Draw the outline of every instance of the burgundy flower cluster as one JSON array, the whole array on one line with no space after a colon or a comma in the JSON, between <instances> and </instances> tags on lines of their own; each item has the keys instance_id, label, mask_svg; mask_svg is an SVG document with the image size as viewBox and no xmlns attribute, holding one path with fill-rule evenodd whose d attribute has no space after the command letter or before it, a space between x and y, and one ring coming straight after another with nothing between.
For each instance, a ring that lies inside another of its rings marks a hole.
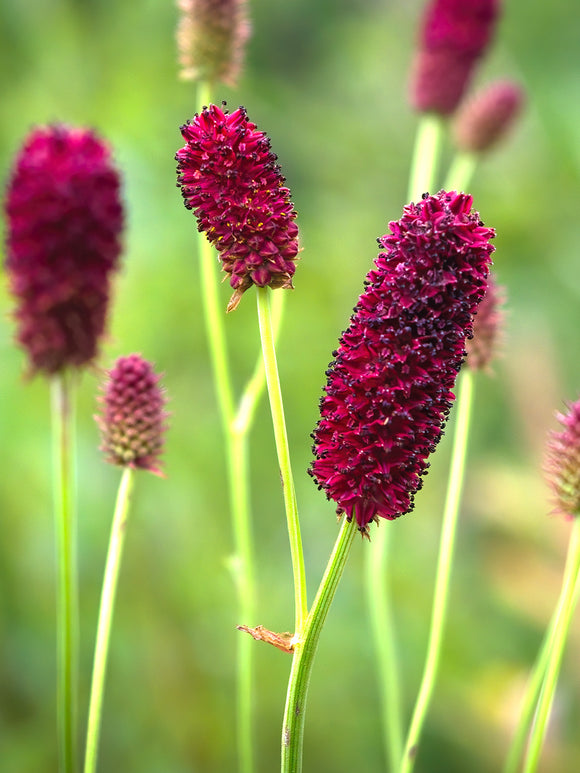
<instances>
[{"instance_id":1,"label":"burgundy flower cluster","mask_svg":"<svg viewBox=\"0 0 580 773\"><path fill-rule=\"evenodd\" d=\"M337 512L356 518L360 530L366 534L370 522L379 518L393 519L413 509L413 498L428 467L427 458L437 444L454 397L451 390L465 355L465 341L472 333L472 316L485 292L494 231L483 225L469 195L442 191L434 196L425 195L420 203L407 205L400 221L390 223L391 232L378 240L383 250L366 278L364 289L326 375L328 379L320 405L321 417L313 433L315 458L309 471L320 487L337 505Z\"/></svg>"},{"instance_id":2,"label":"burgundy flower cluster","mask_svg":"<svg viewBox=\"0 0 580 773\"><path fill-rule=\"evenodd\" d=\"M563 427L562 431L552 431L549 436L545 465L546 474L553 491L554 497L555 511L568 517L578 517L580 513L580 399L569 405L567 413L557 413L556 417Z\"/></svg>"},{"instance_id":3,"label":"burgundy flower cluster","mask_svg":"<svg viewBox=\"0 0 580 773\"><path fill-rule=\"evenodd\" d=\"M36 128L30 133L17 157L8 186L5 206L7 215L6 264L11 290L17 300L15 315L18 327L17 338L28 354L32 372L56 373L68 366L83 366L96 356L99 339L104 330L110 291L111 274L117 266L121 249L120 238L123 222L119 175L112 163L107 145L89 130L58 125Z\"/></svg>"},{"instance_id":4,"label":"burgundy flower cluster","mask_svg":"<svg viewBox=\"0 0 580 773\"><path fill-rule=\"evenodd\" d=\"M418 51L413 67L411 83L411 100L415 109L422 112L432 112L447 116L455 110L466 88L475 65L490 43L498 13L499 0L431 0L424 16Z\"/></svg>"},{"instance_id":5,"label":"burgundy flower cluster","mask_svg":"<svg viewBox=\"0 0 580 773\"><path fill-rule=\"evenodd\" d=\"M178 180L186 207L193 210L198 222L198 227L218 250L224 271L230 275L230 284L235 290L227 310L234 309L245 291L252 285L291 288L298 248L298 229L294 221L297 215L290 200L290 194L270 146L269 138L248 119L245 109L241 107L230 114L215 105L209 105L180 129L187 144L176 153Z\"/></svg>"},{"instance_id":6,"label":"burgundy flower cluster","mask_svg":"<svg viewBox=\"0 0 580 773\"><path fill-rule=\"evenodd\" d=\"M136 353L117 360L112 370L108 371L108 378L103 390L103 395L99 400L103 408L102 416L96 417L102 436L101 450L105 453L107 461L116 465L148 470L156 474L160 474L160 456L163 449L167 415L164 409L166 402L164 391L159 384L160 376L155 374L153 366Z\"/></svg>"}]
</instances>

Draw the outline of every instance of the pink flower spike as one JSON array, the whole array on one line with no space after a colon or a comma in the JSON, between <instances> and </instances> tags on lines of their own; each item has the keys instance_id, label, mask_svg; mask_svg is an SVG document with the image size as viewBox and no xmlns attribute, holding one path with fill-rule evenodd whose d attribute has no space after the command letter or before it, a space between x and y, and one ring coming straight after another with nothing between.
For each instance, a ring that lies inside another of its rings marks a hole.
<instances>
[{"instance_id":1,"label":"pink flower spike","mask_svg":"<svg viewBox=\"0 0 580 773\"><path fill-rule=\"evenodd\" d=\"M270 146L269 138L248 120L245 109L241 107L231 113L225 112L215 105L209 105L180 129L187 144L176 153L178 182L186 207L194 212L198 222L198 228L218 250L223 269L230 277L230 283L235 291L228 305L228 311L236 308L243 293L254 284L261 287L291 288L298 248L298 229L294 221L297 215L290 199L290 194Z\"/></svg>"},{"instance_id":2,"label":"pink flower spike","mask_svg":"<svg viewBox=\"0 0 580 773\"><path fill-rule=\"evenodd\" d=\"M100 339L104 331L109 300L111 276L119 261L123 220L119 175L112 163L107 145L89 130L58 125L34 129L28 136L16 158L7 190L5 205L7 218L6 265L11 292L16 298L17 339L28 354L31 372L57 373L68 367L84 367L96 356Z\"/></svg>"},{"instance_id":3,"label":"pink flower spike","mask_svg":"<svg viewBox=\"0 0 580 773\"><path fill-rule=\"evenodd\" d=\"M465 355L465 342L472 332L472 316L485 293L494 231L481 223L478 213L471 210L472 200L469 195L442 191L434 196L425 195L420 203L406 206L401 220L389 223L391 232L378 240L383 249L365 280L365 286L327 372L328 379L320 405L321 417L313 433L315 458L309 471L319 486L337 505L337 512L356 519L360 531L366 534L370 523L381 517L391 520L410 511L428 465L428 457L438 443L454 397L451 390Z\"/></svg>"},{"instance_id":4,"label":"pink flower spike","mask_svg":"<svg viewBox=\"0 0 580 773\"><path fill-rule=\"evenodd\" d=\"M156 375L152 365L136 353L117 360L112 370L108 371L102 394L99 400L102 406L102 415L95 417L102 434L102 450L105 454L106 460L112 464L147 470L160 476L160 458L163 448L168 414L164 409L166 402L165 392L159 385L161 375Z\"/></svg>"},{"instance_id":5,"label":"pink flower spike","mask_svg":"<svg viewBox=\"0 0 580 773\"><path fill-rule=\"evenodd\" d=\"M578 517L580 513L580 399L568 405L567 413L557 413L556 417L563 427L562 431L553 431L549 433L546 451L546 458L544 467L548 483L552 488L554 503L554 511L569 518Z\"/></svg>"},{"instance_id":6,"label":"pink flower spike","mask_svg":"<svg viewBox=\"0 0 580 773\"><path fill-rule=\"evenodd\" d=\"M457 147L464 152L482 153L491 149L508 134L521 112L524 100L523 90L516 84L509 81L496 81L477 93L463 105L456 115L453 124L453 134Z\"/></svg>"},{"instance_id":7,"label":"pink flower spike","mask_svg":"<svg viewBox=\"0 0 580 773\"><path fill-rule=\"evenodd\" d=\"M490 273L488 280L488 287L474 317L473 326L473 337L466 340L467 360L467 366L473 370L489 370L489 365L495 355L502 336L504 316L502 306L505 302L505 289L497 285L494 274Z\"/></svg>"}]
</instances>

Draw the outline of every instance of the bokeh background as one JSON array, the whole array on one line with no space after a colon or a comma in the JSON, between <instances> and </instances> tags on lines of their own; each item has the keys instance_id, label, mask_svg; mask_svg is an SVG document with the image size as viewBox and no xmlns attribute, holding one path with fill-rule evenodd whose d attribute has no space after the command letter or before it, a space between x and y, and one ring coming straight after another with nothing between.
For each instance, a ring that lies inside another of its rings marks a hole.
<instances>
[{"instance_id":1,"label":"bokeh background","mask_svg":"<svg viewBox=\"0 0 580 773\"><path fill-rule=\"evenodd\" d=\"M122 570L108 674L100 770L178 773L234 771L233 668L238 621L284 631L293 625L291 573L269 412L262 403L252 437L252 495L259 587L259 615L255 621L239 621L227 561L232 551L221 435L202 324L194 221L176 190L174 153L182 143L178 128L197 108L193 87L178 81L174 37L177 13L172 2L115 0L0 0L0 177L5 183L14 153L32 124L57 121L93 126L110 140L123 175L127 217L124 262L99 366L83 376L78 408L78 477L81 620L81 710L85 719L101 579L119 471L101 462L93 416L100 371L121 354L138 351L163 370L173 412L167 446L167 480L140 475ZM528 96L524 117L509 139L480 165L471 189L483 220L497 229L495 268L509 298L503 354L491 376L480 376L446 644L417 771L486 773L499 770L517 712L517 700L558 594L570 525L553 516L541 470L544 442L555 411L580 393L580 6L565 0L506 0L494 47L478 72L476 84L507 75L522 84ZM251 1L253 32L239 88L218 90L216 99L247 106L251 118L270 134L298 210L303 250L278 351L312 598L336 535L334 510L305 474L325 369L376 252L376 238L402 213L416 120L408 105L405 88L421 6L420 0ZM55 568L51 484L49 391L44 379L26 380L24 355L14 347L11 305L3 275L0 291L0 771L23 773L56 770L55 711ZM321 641L310 692L305 744L305 771L384 771L372 642L362 580L367 543L357 540ZM412 706L423 664L449 447L445 437L412 514L381 527L395 530L391 568L406 716ZM575 620L542 770L564 773L580 769L580 624ZM257 642L256 739L260 773L278 769L280 727L290 658ZM226 322L236 383L242 386L259 350L255 306L249 293ZM224 308L230 289L222 286Z\"/></svg>"}]
</instances>

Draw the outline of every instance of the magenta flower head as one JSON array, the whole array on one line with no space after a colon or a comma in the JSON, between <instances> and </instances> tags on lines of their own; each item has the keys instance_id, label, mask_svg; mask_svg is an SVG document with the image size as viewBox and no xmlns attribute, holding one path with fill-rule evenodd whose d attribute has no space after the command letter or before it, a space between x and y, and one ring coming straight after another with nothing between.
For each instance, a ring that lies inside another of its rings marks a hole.
<instances>
[{"instance_id":1,"label":"magenta flower head","mask_svg":"<svg viewBox=\"0 0 580 773\"><path fill-rule=\"evenodd\" d=\"M453 124L453 135L458 148L466 152L480 153L490 150L502 139L506 136L522 110L524 95L522 89L516 84L510 81L497 81L475 95L465 103L455 116Z\"/></svg>"},{"instance_id":2,"label":"magenta flower head","mask_svg":"<svg viewBox=\"0 0 580 773\"><path fill-rule=\"evenodd\" d=\"M87 364L96 356L99 340L104 331L110 292L111 273L117 267L121 248L120 238L123 222L119 175L112 163L107 145L89 130L64 126L37 127L30 133L16 158L8 186L5 203L7 219L6 265L11 291L16 299L17 340L27 352L32 372L57 373L67 367L79 367Z\"/></svg>"},{"instance_id":3,"label":"magenta flower head","mask_svg":"<svg viewBox=\"0 0 580 773\"><path fill-rule=\"evenodd\" d=\"M250 34L250 28L245 0L178 0L178 6L181 12L177 30L177 46L181 68L180 77L186 80L203 80L211 82L221 81L231 87L235 86L240 72L245 46Z\"/></svg>"},{"instance_id":4,"label":"magenta flower head","mask_svg":"<svg viewBox=\"0 0 580 773\"><path fill-rule=\"evenodd\" d=\"M580 399L570 404L566 413L557 413L556 417L563 427L562 431L552 431L549 435L546 452L545 471L554 496L554 511L570 518L580 515Z\"/></svg>"},{"instance_id":5,"label":"magenta flower head","mask_svg":"<svg viewBox=\"0 0 580 773\"><path fill-rule=\"evenodd\" d=\"M466 89L475 65L490 43L498 13L499 0L430 0L424 15L418 49L412 69L410 95L412 106L420 112L432 112L442 115L449 115L455 110Z\"/></svg>"},{"instance_id":6,"label":"magenta flower head","mask_svg":"<svg viewBox=\"0 0 580 773\"><path fill-rule=\"evenodd\" d=\"M198 228L218 250L224 271L229 275L234 292L228 306L228 311L236 308L243 293L254 284L260 287L291 288L298 248L298 229L294 221L297 214L290 200L290 194L270 146L269 138L249 120L243 106L230 114L211 104L180 129L187 144L176 153L178 181L187 208L193 210L198 222Z\"/></svg>"},{"instance_id":7,"label":"magenta flower head","mask_svg":"<svg viewBox=\"0 0 580 773\"><path fill-rule=\"evenodd\" d=\"M102 396L98 399L102 406L102 415L95 417L102 434L102 449L108 462L117 465L146 470L160 475L160 457L163 449L167 415L164 409L166 402L165 391L159 386L160 376L155 374L152 365L136 353L119 359L108 373Z\"/></svg>"},{"instance_id":8,"label":"magenta flower head","mask_svg":"<svg viewBox=\"0 0 580 773\"><path fill-rule=\"evenodd\" d=\"M434 196L425 195L420 203L407 205L400 221L390 223L390 233L377 240L383 249L365 280L365 286L327 373L327 382L320 405L321 417L313 433L315 458L309 473L337 506L337 512L356 519L360 532L367 533L370 522L380 517L392 520L412 509L414 496L428 467L427 459L440 439L454 396L451 390L465 355L465 341L472 333L472 316L485 292L494 231L483 225L469 195L442 191Z\"/></svg>"},{"instance_id":9,"label":"magenta flower head","mask_svg":"<svg viewBox=\"0 0 580 773\"><path fill-rule=\"evenodd\" d=\"M495 355L502 337L504 316L502 306L505 301L505 289L497 285L494 275L489 273L487 290L475 314L473 324L473 336L466 341L467 365L471 370L490 370L489 366Z\"/></svg>"}]
</instances>

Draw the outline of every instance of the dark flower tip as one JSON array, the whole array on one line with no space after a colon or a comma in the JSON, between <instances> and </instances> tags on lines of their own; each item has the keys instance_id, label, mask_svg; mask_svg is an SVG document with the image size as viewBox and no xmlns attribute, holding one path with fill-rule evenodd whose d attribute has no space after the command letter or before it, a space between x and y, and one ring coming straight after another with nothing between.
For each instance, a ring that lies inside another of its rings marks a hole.
<instances>
[{"instance_id":1,"label":"dark flower tip","mask_svg":"<svg viewBox=\"0 0 580 773\"><path fill-rule=\"evenodd\" d=\"M365 280L365 287L327 373L328 379L320 405L321 417L313 433L315 458L309 471L320 487L337 505L337 512L356 518L359 529L366 534L370 523L380 517L392 520L412 509L414 496L428 467L427 459L438 443L454 397L451 390L465 355L465 341L472 333L472 316L485 292L494 231L481 223L477 212L471 211L472 199L469 195L442 191L434 196L425 195L420 203L407 205L400 221L390 223L391 232L378 240L383 249Z\"/></svg>"},{"instance_id":2,"label":"dark flower tip","mask_svg":"<svg viewBox=\"0 0 580 773\"><path fill-rule=\"evenodd\" d=\"M412 69L410 92L411 103L415 109L421 112L433 112L443 115L450 115L459 103L466 89L475 65L490 43L498 13L499 0L431 0L424 14L418 49Z\"/></svg>"},{"instance_id":3,"label":"dark flower tip","mask_svg":"<svg viewBox=\"0 0 580 773\"><path fill-rule=\"evenodd\" d=\"M556 417L563 427L562 431L553 431L549 434L546 451L546 458L544 467L547 479L553 491L554 503L554 512L570 517L577 517L580 513L580 399L569 405L567 413L557 413Z\"/></svg>"},{"instance_id":4,"label":"dark flower tip","mask_svg":"<svg viewBox=\"0 0 580 773\"><path fill-rule=\"evenodd\" d=\"M178 6L181 12L176 34L179 60L181 67L180 78L187 80L203 80L211 82L221 81L233 88L236 84L242 63L245 46L251 30L247 14L247 3L243 0L178 0Z\"/></svg>"},{"instance_id":5,"label":"dark flower tip","mask_svg":"<svg viewBox=\"0 0 580 773\"><path fill-rule=\"evenodd\" d=\"M230 284L235 290L227 310L236 308L243 293L252 285L291 288L298 248L298 229L295 223L296 213L290 200L290 194L270 146L269 138L249 120L243 106L230 114L211 104L180 129L187 144L176 153L178 181L187 208L193 210L198 222L198 227L218 250L224 271L230 275Z\"/></svg>"},{"instance_id":6,"label":"dark flower tip","mask_svg":"<svg viewBox=\"0 0 580 773\"><path fill-rule=\"evenodd\" d=\"M99 339L104 331L110 291L111 272L117 267L121 248L120 238L123 222L119 175L112 163L107 145L89 130L64 126L37 127L30 133L16 158L8 186L5 203L7 219L6 264L11 291L16 299L17 340L28 353L31 372L56 373L69 366L76 367L84 366L96 356Z\"/></svg>"},{"instance_id":7,"label":"dark flower tip","mask_svg":"<svg viewBox=\"0 0 580 773\"><path fill-rule=\"evenodd\" d=\"M117 360L112 370L107 372L107 379L103 387L103 395L98 399L102 406L102 415L95 417L102 434L101 450L105 453L106 460L112 464L147 470L161 476L160 463L168 414L164 409L166 402L165 393L159 384L161 376L155 374L152 365L136 353Z\"/></svg>"},{"instance_id":8,"label":"dark flower tip","mask_svg":"<svg viewBox=\"0 0 580 773\"><path fill-rule=\"evenodd\" d=\"M488 276L488 287L474 317L473 326L473 338L466 340L467 360L467 366L473 370L487 370L496 353L503 330L504 313L501 307L505 302L505 289L497 285L493 272Z\"/></svg>"},{"instance_id":9,"label":"dark flower tip","mask_svg":"<svg viewBox=\"0 0 580 773\"><path fill-rule=\"evenodd\" d=\"M455 142L458 148L464 151L478 153L489 150L505 137L521 112L524 99L523 91L519 86L509 81L499 81L490 85L467 101L458 112L454 119L453 130Z\"/></svg>"}]
</instances>

